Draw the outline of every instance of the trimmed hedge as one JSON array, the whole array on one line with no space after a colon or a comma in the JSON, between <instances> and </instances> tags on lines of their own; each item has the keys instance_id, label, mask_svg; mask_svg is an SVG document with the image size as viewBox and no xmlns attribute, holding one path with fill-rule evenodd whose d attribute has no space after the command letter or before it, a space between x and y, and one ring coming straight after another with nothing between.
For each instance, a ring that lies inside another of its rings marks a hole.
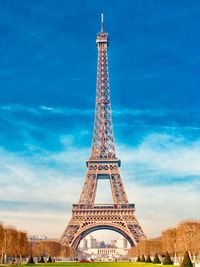
<instances>
[{"instance_id":1,"label":"trimmed hedge","mask_svg":"<svg viewBox=\"0 0 200 267\"><path fill-rule=\"evenodd\" d=\"M148 254L146 259L146 263L152 263L152 261L149 254Z\"/></svg>"},{"instance_id":2,"label":"trimmed hedge","mask_svg":"<svg viewBox=\"0 0 200 267\"><path fill-rule=\"evenodd\" d=\"M163 265L173 265L173 263L168 252L167 252L165 257L163 261Z\"/></svg>"},{"instance_id":3,"label":"trimmed hedge","mask_svg":"<svg viewBox=\"0 0 200 267\"><path fill-rule=\"evenodd\" d=\"M32 254L28 260L27 264L35 264L34 260Z\"/></svg>"},{"instance_id":4,"label":"trimmed hedge","mask_svg":"<svg viewBox=\"0 0 200 267\"><path fill-rule=\"evenodd\" d=\"M136 262L141 262L140 256L138 256Z\"/></svg>"},{"instance_id":5,"label":"trimmed hedge","mask_svg":"<svg viewBox=\"0 0 200 267\"><path fill-rule=\"evenodd\" d=\"M39 259L38 263L45 263L45 261L43 256L41 256L40 261Z\"/></svg>"},{"instance_id":6,"label":"trimmed hedge","mask_svg":"<svg viewBox=\"0 0 200 267\"><path fill-rule=\"evenodd\" d=\"M52 259L51 256L50 256L47 261L48 263L52 263Z\"/></svg>"},{"instance_id":7,"label":"trimmed hedge","mask_svg":"<svg viewBox=\"0 0 200 267\"><path fill-rule=\"evenodd\" d=\"M183 267L192 267L193 265L190 258L188 251L186 251L182 262L180 266Z\"/></svg>"},{"instance_id":8,"label":"trimmed hedge","mask_svg":"<svg viewBox=\"0 0 200 267\"><path fill-rule=\"evenodd\" d=\"M159 258L157 252L154 257L153 263L156 264L160 264L161 262Z\"/></svg>"}]
</instances>

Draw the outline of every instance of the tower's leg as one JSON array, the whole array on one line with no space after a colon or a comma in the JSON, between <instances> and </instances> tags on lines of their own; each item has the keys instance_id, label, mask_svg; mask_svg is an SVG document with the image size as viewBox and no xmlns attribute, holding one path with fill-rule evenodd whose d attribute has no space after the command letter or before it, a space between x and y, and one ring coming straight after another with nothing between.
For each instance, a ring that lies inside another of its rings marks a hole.
<instances>
[{"instance_id":1,"label":"tower's leg","mask_svg":"<svg viewBox=\"0 0 200 267\"><path fill-rule=\"evenodd\" d=\"M97 174L89 170L88 171L85 180L84 184L80 198L79 203L90 204L94 204L96 194L97 184Z\"/></svg>"},{"instance_id":2,"label":"tower's leg","mask_svg":"<svg viewBox=\"0 0 200 267\"><path fill-rule=\"evenodd\" d=\"M110 179L111 188L114 201L115 204L127 204L128 202L128 200L123 183L119 172L118 168L117 166L117 170L115 172L111 172Z\"/></svg>"}]
</instances>

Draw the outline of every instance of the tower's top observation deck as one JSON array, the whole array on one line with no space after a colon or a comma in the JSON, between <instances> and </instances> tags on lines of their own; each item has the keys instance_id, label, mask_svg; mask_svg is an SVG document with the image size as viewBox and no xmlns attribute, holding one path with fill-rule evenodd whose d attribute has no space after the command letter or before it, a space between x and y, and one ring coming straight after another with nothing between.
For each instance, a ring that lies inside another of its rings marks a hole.
<instances>
[{"instance_id":1,"label":"tower's top observation deck","mask_svg":"<svg viewBox=\"0 0 200 267\"><path fill-rule=\"evenodd\" d=\"M109 43L108 40L108 34L104 32L104 25L103 14L101 14L101 32L98 33L96 41L97 47L99 43L100 44L107 44L107 47Z\"/></svg>"},{"instance_id":2,"label":"tower's top observation deck","mask_svg":"<svg viewBox=\"0 0 200 267\"><path fill-rule=\"evenodd\" d=\"M96 43L98 47L98 44L102 43L101 44L103 43L109 45L108 38L108 34L103 32L100 32L97 36Z\"/></svg>"}]
</instances>

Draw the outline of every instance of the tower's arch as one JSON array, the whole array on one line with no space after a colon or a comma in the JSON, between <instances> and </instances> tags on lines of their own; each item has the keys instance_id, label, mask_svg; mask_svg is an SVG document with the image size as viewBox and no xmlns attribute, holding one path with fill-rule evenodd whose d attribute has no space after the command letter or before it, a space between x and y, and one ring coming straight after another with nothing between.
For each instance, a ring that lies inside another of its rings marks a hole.
<instances>
[{"instance_id":1,"label":"tower's arch","mask_svg":"<svg viewBox=\"0 0 200 267\"><path fill-rule=\"evenodd\" d=\"M71 246L72 248L76 250L78 247L82 239L88 235L89 234L98 230L109 230L114 231L120 234L126 238L129 243L131 247L134 247L136 243L136 242L125 229L123 229L120 227L116 225L106 224L101 225L97 224L98 225L94 225L86 227L79 232L73 242Z\"/></svg>"}]
</instances>

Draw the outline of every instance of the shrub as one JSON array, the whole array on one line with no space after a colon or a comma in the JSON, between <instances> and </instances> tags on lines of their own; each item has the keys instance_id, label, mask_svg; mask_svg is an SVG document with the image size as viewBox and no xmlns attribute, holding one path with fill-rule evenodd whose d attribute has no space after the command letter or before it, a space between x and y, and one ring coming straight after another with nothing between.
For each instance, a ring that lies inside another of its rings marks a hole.
<instances>
[{"instance_id":1,"label":"shrub","mask_svg":"<svg viewBox=\"0 0 200 267\"><path fill-rule=\"evenodd\" d=\"M145 258L143 254L140 260L140 262L145 262Z\"/></svg>"},{"instance_id":2,"label":"shrub","mask_svg":"<svg viewBox=\"0 0 200 267\"><path fill-rule=\"evenodd\" d=\"M183 261L182 262L180 266L183 267L192 267L193 265L190 258L188 251L186 251L184 255Z\"/></svg>"},{"instance_id":3,"label":"shrub","mask_svg":"<svg viewBox=\"0 0 200 267\"><path fill-rule=\"evenodd\" d=\"M161 262L159 258L157 253L156 252L153 262L155 264L160 264Z\"/></svg>"},{"instance_id":4,"label":"shrub","mask_svg":"<svg viewBox=\"0 0 200 267\"><path fill-rule=\"evenodd\" d=\"M163 261L163 265L172 265L173 263L168 252L167 252L165 257Z\"/></svg>"},{"instance_id":5,"label":"shrub","mask_svg":"<svg viewBox=\"0 0 200 267\"><path fill-rule=\"evenodd\" d=\"M152 263L152 261L149 255L149 253L146 259L146 263Z\"/></svg>"},{"instance_id":6,"label":"shrub","mask_svg":"<svg viewBox=\"0 0 200 267\"><path fill-rule=\"evenodd\" d=\"M45 263L45 261L43 256L41 256L40 261L39 259L38 263Z\"/></svg>"},{"instance_id":7,"label":"shrub","mask_svg":"<svg viewBox=\"0 0 200 267\"><path fill-rule=\"evenodd\" d=\"M51 256L50 256L47 261L48 263L52 263L52 261Z\"/></svg>"},{"instance_id":8,"label":"shrub","mask_svg":"<svg viewBox=\"0 0 200 267\"><path fill-rule=\"evenodd\" d=\"M138 256L136 262L140 262L141 261L140 256Z\"/></svg>"},{"instance_id":9,"label":"shrub","mask_svg":"<svg viewBox=\"0 0 200 267\"><path fill-rule=\"evenodd\" d=\"M32 254L28 260L27 264L34 264L34 262L35 264Z\"/></svg>"}]
</instances>

